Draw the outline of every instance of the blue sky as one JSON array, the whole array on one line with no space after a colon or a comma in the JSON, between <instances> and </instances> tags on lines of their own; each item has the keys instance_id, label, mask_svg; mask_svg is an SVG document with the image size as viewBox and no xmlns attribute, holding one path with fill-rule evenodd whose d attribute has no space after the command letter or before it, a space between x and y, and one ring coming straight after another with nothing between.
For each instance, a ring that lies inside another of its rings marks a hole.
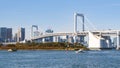
<instances>
[{"instance_id":1,"label":"blue sky","mask_svg":"<svg viewBox=\"0 0 120 68\"><path fill-rule=\"evenodd\" d=\"M26 29L27 39L30 35L30 29L31 25L37 25L39 26L39 30L43 32L48 28L52 28L54 31L55 32L73 32L73 14L74 12L83 13L94 25L98 30L113 29L120 29L120 0L0 0L0 27L12 27L15 33L18 27L25 27ZM92 26L87 24L86 23L87 27ZM91 28L90 28L88 29L93 29ZM81 27L80 25L79 27Z\"/></svg>"}]
</instances>

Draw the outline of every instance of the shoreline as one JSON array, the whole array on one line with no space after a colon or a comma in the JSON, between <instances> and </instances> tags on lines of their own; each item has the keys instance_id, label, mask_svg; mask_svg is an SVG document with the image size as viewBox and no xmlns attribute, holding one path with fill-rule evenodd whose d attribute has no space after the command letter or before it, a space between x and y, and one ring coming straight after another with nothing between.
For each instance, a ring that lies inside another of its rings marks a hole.
<instances>
[{"instance_id":1,"label":"shoreline","mask_svg":"<svg viewBox=\"0 0 120 68\"><path fill-rule=\"evenodd\" d=\"M29 42L27 43L18 43L14 44L2 45L0 46L0 50L6 50L11 49L24 50L77 50L81 49L85 50L89 50L87 47L79 44L75 44L65 43L56 42L50 43L37 43L33 42Z\"/></svg>"},{"instance_id":2,"label":"shoreline","mask_svg":"<svg viewBox=\"0 0 120 68\"><path fill-rule=\"evenodd\" d=\"M19 50L60 50L60 51L65 50L68 51L66 50L70 51L74 51L76 49L16 49ZM9 50L7 49L1 49L0 47L0 50ZM10 47L9 49L11 49Z\"/></svg>"},{"instance_id":3,"label":"shoreline","mask_svg":"<svg viewBox=\"0 0 120 68\"><path fill-rule=\"evenodd\" d=\"M61 50L70 51L75 51L81 49L85 50L89 50L90 49L77 48L0 48L0 50L6 50L11 49L24 50L58 50L63 51Z\"/></svg>"}]
</instances>

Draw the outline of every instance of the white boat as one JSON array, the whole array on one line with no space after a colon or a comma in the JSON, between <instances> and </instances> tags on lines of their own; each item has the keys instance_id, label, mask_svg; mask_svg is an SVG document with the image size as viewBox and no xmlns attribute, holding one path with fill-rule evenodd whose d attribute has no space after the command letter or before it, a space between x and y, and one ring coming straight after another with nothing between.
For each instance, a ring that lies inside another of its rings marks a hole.
<instances>
[{"instance_id":1,"label":"white boat","mask_svg":"<svg viewBox=\"0 0 120 68\"><path fill-rule=\"evenodd\" d=\"M11 50L13 49L8 49L9 52L13 51Z\"/></svg>"},{"instance_id":2,"label":"white boat","mask_svg":"<svg viewBox=\"0 0 120 68\"><path fill-rule=\"evenodd\" d=\"M17 49L8 49L9 52L17 51Z\"/></svg>"},{"instance_id":3,"label":"white boat","mask_svg":"<svg viewBox=\"0 0 120 68\"><path fill-rule=\"evenodd\" d=\"M83 52L81 53L85 52L81 49L78 50L74 52L76 53L80 53Z\"/></svg>"}]
</instances>

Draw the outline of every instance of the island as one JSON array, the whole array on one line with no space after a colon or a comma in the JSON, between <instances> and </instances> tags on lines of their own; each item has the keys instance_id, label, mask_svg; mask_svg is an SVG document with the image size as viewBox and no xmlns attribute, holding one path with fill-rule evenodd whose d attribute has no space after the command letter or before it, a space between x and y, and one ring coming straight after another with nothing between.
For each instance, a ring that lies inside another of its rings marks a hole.
<instances>
[{"instance_id":1,"label":"island","mask_svg":"<svg viewBox=\"0 0 120 68\"><path fill-rule=\"evenodd\" d=\"M8 49L6 50L11 49L24 50L77 50L81 49L85 50L89 50L87 47L79 43L75 43L73 44L66 42L54 42L42 43L28 42L24 43L23 43L9 44L6 45L0 44L0 50L4 50Z\"/></svg>"}]
</instances>

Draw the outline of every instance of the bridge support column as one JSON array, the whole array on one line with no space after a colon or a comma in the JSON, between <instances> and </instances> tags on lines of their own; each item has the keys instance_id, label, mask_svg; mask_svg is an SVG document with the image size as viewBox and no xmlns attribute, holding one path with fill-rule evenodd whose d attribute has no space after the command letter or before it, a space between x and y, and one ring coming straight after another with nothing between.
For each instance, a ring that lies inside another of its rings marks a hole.
<instances>
[{"instance_id":1,"label":"bridge support column","mask_svg":"<svg viewBox=\"0 0 120 68\"><path fill-rule=\"evenodd\" d=\"M53 42L53 36L50 36L49 38L49 42Z\"/></svg>"},{"instance_id":2,"label":"bridge support column","mask_svg":"<svg viewBox=\"0 0 120 68\"><path fill-rule=\"evenodd\" d=\"M44 38L44 41L47 42L53 42L53 36L48 37Z\"/></svg>"},{"instance_id":3,"label":"bridge support column","mask_svg":"<svg viewBox=\"0 0 120 68\"><path fill-rule=\"evenodd\" d=\"M79 36L80 40L78 41L82 44L84 44L85 40L84 42L84 37L86 36Z\"/></svg>"},{"instance_id":4,"label":"bridge support column","mask_svg":"<svg viewBox=\"0 0 120 68\"><path fill-rule=\"evenodd\" d=\"M117 48L115 49L120 49L120 37L119 33L120 33L118 30L117 32Z\"/></svg>"},{"instance_id":5,"label":"bridge support column","mask_svg":"<svg viewBox=\"0 0 120 68\"><path fill-rule=\"evenodd\" d=\"M68 40L66 40L70 43L74 43L74 41L73 36L69 36Z\"/></svg>"},{"instance_id":6,"label":"bridge support column","mask_svg":"<svg viewBox=\"0 0 120 68\"><path fill-rule=\"evenodd\" d=\"M74 43L78 42L76 40L77 36L73 36L74 42Z\"/></svg>"},{"instance_id":7,"label":"bridge support column","mask_svg":"<svg viewBox=\"0 0 120 68\"><path fill-rule=\"evenodd\" d=\"M45 38L42 38L42 42L45 43Z\"/></svg>"},{"instance_id":8,"label":"bridge support column","mask_svg":"<svg viewBox=\"0 0 120 68\"><path fill-rule=\"evenodd\" d=\"M54 42L60 42L60 37L59 36L55 36L54 38Z\"/></svg>"},{"instance_id":9,"label":"bridge support column","mask_svg":"<svg viewBox=\"0 0 120 68\"><path fill-rule=\"evenodd\" d=\"M41 37L40 39L33 40L35 41L33 42L39 43L43 42L42 41Z\"/></svg>"}]
</instances>

